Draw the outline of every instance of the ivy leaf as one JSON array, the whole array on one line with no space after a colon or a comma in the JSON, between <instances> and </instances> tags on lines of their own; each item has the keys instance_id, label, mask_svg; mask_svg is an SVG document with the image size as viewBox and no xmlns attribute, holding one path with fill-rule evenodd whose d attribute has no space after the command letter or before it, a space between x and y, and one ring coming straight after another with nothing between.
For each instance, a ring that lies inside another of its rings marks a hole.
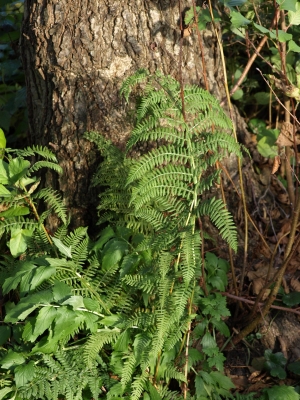
<instances>
[{"instance_id":1,"label":"ivy leaf","mask_svg":"<svg viewBox=\"0 0 300 400\"><path fill-rule=\"evenodd\" d=\"M14 378L15 378L16 387L18 388L26 385L26 383L30 381L34 378L35 374L35 366L34 361L30 361L28 364L20 365L19 366L15 368L15 374Z\"/></svg>"},{"instance_id":2,"label":"ivy leaf","mask_svg":"<svg viewBox=\"0 0 300 400\"><path fill-rule=\"evenodd\" d=\"M14 366L22 364L25 362L25 358L19 353L9 350L8 352L0 362L1 366L5 369L9 369Z\"/></svg>"},{"instance_id":3,"label":"ivy leaf","mask_svg":"<svg viewBox=\"0 0 300 400\"><path fill-rule=\"evenodd\" d=\"M57 247L61 254L67 257L72 259L71 248L71 247L72 246L68 247L65 245L63 243L60 239L53 237L52 236L52 241L53 241L56 247Z\"/></svg>"}]
</instances>

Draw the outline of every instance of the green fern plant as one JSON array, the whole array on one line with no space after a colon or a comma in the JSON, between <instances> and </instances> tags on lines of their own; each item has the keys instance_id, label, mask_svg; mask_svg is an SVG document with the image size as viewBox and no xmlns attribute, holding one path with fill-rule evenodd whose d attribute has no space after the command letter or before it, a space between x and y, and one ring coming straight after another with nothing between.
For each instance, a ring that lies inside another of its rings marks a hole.
<instances>
[{"instance_id":1,"label":"green fern plant","mask_svg":"<svg viewBox=\"0 0 300 400\"><path fill-rule=\"evenodd\" d=\"M95 242L91 241L84 227L69 233L66 225L62 225L49 240L42 223L47 216L47 212L36 219L33 232L28 237L20 260L17 254L2 259L4 296L17 291L19 298L15 303L8 303L3 328L8 329L9 347L5 342L0 354L1 370L12 371L11 383L3 397L13 394L22 398L48 398L60 396L65 399L78 398L86 393L100 398L145 399L204 399L208 392L211 399L230 398L231 381L222 374L224 358L215 342L215 332L219 331L228 336L228 329L222 319L228 312L224 298L218 292L225 289L228 264L209 254L203 259L203 234L198 223L202 216L208 214L232 249L237 249L236 231L231 216L219 199L207 199L206 192L219 178L219 171L215 169L215 163L232 151L241 156L241 150L230 135L231 123L212 96L197 87L185 87L185 118L183 114L179 83L173 79L159 74L151 76L145 71L140 71L124 83L122 91L127 98L137 83L141 85L143 95L137 111L137 124L128 143L126 155L92 132L86 136L98 144L104 158L93 182L105 189L100 198L100 221L111 221ZM19 156L23 173L7 188L17 208L29 200L28 212L32 212L35 199L48 199L51 209L65 217L57 195L45 189L38 193L26 188L32 183L22 182L22 178L32 179L25 159L33 150L28 149ZM91 373L91 382L84 377L81 382L76 382L74 371ZM191 374L196 378L195 388L188 393L187 386ZM139 156L134 156L139 146L150 149ZM178 381L178 391L170 390L170 381ZM192 346L199 341L200 352ZM70 371L70 366L77 362L79 366ZM5 168L9 171L10 157ZM22 191L23 197L15 198ZM13 330L18 326L18 334Z\"/></svg>"}]
</instances>

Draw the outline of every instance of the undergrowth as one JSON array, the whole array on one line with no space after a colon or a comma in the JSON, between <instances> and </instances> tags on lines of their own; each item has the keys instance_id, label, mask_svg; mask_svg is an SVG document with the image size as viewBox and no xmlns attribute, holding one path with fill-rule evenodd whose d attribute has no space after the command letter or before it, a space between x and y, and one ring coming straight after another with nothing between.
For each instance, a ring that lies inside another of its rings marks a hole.
<instances>
[{"instance_id":1,"label":"undergrowth","mask_svg":"<svg viewBox=\"0 0 300 400\"><path fill-rule=\"evenodd\" d=\"M39 190L36 171L44 166L60 172L54 155L44 147L13 151L7 149L0 163L0 195L3 200L0 216L1 245L6 254L1 257L1 280L5 304L5 317L0 326L0 399L143 399L147 400L188 399L200 400L233 398L233 384L223 373L224 356L217 345L216 336L219 332L227 338L230 334L224 319L230 315L223 295L227 282L228 262L211 253L204 254L204 239L207 235L201 230L203 216L208 215L232 250L237 250L237 233L232 217L220 199L207 196L208 190L219 181L220 173L215 164L232 152L242 158L241 149L231 135L232 124L214 98L207 92L195 86L186 86L184 90L185 114L182 109L179 83L170 77L141 70L124 82L122 92L127 100L132 92L141 97L136 114L136 125L128 141L125 155L97 133L90 132L85 136L97 144L104 158L94 179L94 184L102 186L99 208L99 222L108 224L94 241L89 237L85 227L69 232L67 211L59 195L49 188ZM62 221L61 227L51 236L44 225L51 213L56 213ZM36 205L39 200L46 201L48 209L40 215ZM146 151L137 157L136 150L141 144ZM287 388L285 394L296 394L292 388Z\"/></svg>"}]
</instances>

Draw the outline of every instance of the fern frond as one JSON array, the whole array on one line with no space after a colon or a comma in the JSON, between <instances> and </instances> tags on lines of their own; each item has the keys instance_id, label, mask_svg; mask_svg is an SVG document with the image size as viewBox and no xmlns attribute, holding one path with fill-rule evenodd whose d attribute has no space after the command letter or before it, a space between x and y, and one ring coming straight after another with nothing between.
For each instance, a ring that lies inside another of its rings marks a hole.
<instances>
[{"instance_id":1,"label":"fern frond","mask_svg":"<svg viewBox=\"0 0 300 400\"><path fill-rule=\"evenodd\" d=\"M53 170L60 174L62 174L63 171L61 167L56 163L48 161L39 161L35 163L29 168L28 172L29 176L32 172L35 172L42 168L52 169Z\"/></svg>"},{"instance_id":2,"label":"fern frond","mask_svg":"<svg viewBox=\"0 0 300 400\"><path fill-rule=\"evenodd\" d=\"M120 329L114 329L110 330L108 329L101 329L95 333L90 336L84 346L84 350L83 357L87 366L90 367L93 365L97 358L98 354L102 348L104 344L112 343L112 342L116 341L120 334Z\"/></svg>"},{"instance_id":3,"label":"fern frond","mask_svg":"<svg viewBox=\"0 0 300 400\"><path fill-rule=\"evenodd\" d=\"M44 188L34 195L34 198L39 199L44 199L44 200L55 212L65 225L67 224L67 209L59 193L51 188Z\"/></svg>"},{"instance_id":4,"label":"fern frond","mask_svg":"<svg viewBox=\"0 0 300 400\"><path fill-rule=\"evenodd\" d=\"M199 215L208 215L219 230L221 235L225 241L229 244L234 251L237 251L237 234L236 227L233 220L232 216L225 207L221 199L211 198L200 203L198 209Z\"/></svg>"},{"instance_id":5,"label":"fern frond","mask_svg":"<svg viewBox=\"0 0 300 400\"><path fill-rule=\"evenodd\" d=\"M48 148L44 146L36 145L31 146L33 147L28 147L24 149L17 149L9 150L18 156L23 157L33 156L37 154L44 158L44 159L57 163L57 159L53 152Z\"/></svg>"}]
</instances>

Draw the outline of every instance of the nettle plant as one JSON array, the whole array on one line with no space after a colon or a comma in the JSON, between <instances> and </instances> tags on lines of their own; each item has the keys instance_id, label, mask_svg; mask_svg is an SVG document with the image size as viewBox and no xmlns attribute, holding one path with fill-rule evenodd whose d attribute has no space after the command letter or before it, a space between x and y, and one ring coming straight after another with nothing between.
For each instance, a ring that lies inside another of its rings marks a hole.
<instances>
[{"instance_id":1,"label":"nettle plant","mask_svg":"<svg viewBox=\"0 0 300 400\"><path fill-rule=\"evenodd\" d=\"M136 125L128 141L126 155L97 133L90 133L85 136L97 144L104 158L93 184L102 186L99 209L101 222L110 221L95 242L90 239L84 227L69 233L64 207L58 196L45 190L38 191L36 178L31 177L41 163L50 162L54 165L56 160L28 162L24 159L34 153L43 156L53 154L45 149L30 149L7 153L1 163L5 177L0 188L7 204L1 222L5 228L10 254L1 258L2 292L7 297L5 317L0 326L0 399L88 399L92 398L118 399L214 399L231 398L232 382L222 373L224 358L216 343L217 332L230 336L223 318L229 315L225 298L219 293L225 289L228 263L211 253L205 255L201 219L207 214L232 249L237 250L237 233L231 216L220 199L203 199L203 195L219 180L220 172L214 165L231 152L242 156L240 147L231 135L232 124L212 95L196 86L185 86L184 91L184 113L180 84L171 77L140 70L124 82L122 92L127 100L134 89L137 98ZM55 211L64 224L50 237L43 225L48 213ZM20 229L25 246L17 249L10 243L14 235L10 222ZM39 217L34 204L40 197L48 201L50 209ZM28 221L14 211L25 207L24 201L35 220ZM144 153L137 156L136 149L142 146ZM23 229L32 229L36 229L28 234ZM19 170L12 169L16 163Z\"/></svg>"}]
</instances>

